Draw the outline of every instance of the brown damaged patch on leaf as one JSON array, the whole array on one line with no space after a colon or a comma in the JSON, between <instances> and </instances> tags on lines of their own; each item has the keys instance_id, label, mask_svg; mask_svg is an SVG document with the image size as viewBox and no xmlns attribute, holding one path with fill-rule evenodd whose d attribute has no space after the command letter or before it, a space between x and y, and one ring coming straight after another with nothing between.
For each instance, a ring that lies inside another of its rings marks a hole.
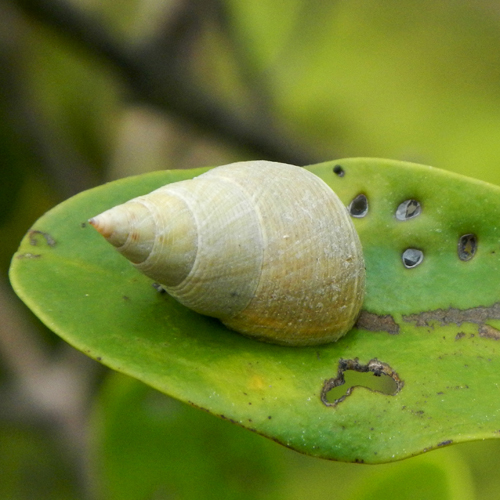
<instances>
[{"instance_id":1,"label":"brown damaged patch on leaf","mask_svg":"<svg viewBox=\"0 0 500 500\"><path fill-rule=\"evenodd\" d=\"M484 338L488 338L496 340L500 340L500 331L488 325L480 325L478 329L479 336Z\"/></svg>"},{"instance_id":2,"label":"brown damaged patch on leaf","mask_svg":"<svg viewBox=\"0 0 500 500\"><path fill-rule=\"evenodd\" d=\"M487 320L496 319L500 319L500 303L496 303L489 307L477 307L463 310L454 308L444 309L439 309L432 311L427 311L416 314L408 315L402 315L405 322L414 322L417 327L430 326L431 321L438 321L443 326L451 324L455 324L459 326L463 323L467 323L484 324Z\"/></svg>"},{"instance_id":3,"label":"brown damaged patch on leaf","mask_svg":"<svg viewBox=\"0 0 500 500\"><path fill-rule=\"evenodd\" d=\"M24 253L16 256L17 259L36 259L41 257L41 255L40 254Z\"/></svg>"},{"instance_id":4,"label":"brown damaged patch on leaf","mask_svg":"<svg viewBox=\"0 0 500 500\"><path fill-rule=\"evenodd\" d=\"M464 323L472 323L478 325L478 332L480 337L500 340L500 331L493 327L484 323L489 320L500 320L500 301L489 307L477 307L463 310L455 308L443 309L439 309L432 311L427 311L416 314L408 315L403 315L403 320L410 323L414 323L418 327L431 326L431 322L439 322L441 326L453 324L460 326ZM457 340L463 337L459 332L455 338Z\"/></svg>"},{"instance_id":5,"label":"brown damaged patch on leaf","mask_svg":"<svg viewBox=\"0 0 500 500\"><path fill-rule=\"evenodd\" d=\"M396 323L391 315L379 315L363 310L360 315L355 325L356 328L363 329L371 331L383 331L393 335L399 334L399 325Z\"/></svg>"},{"instance_id":6,"label":"brown damaged patch on leaf","mask_svg":"<svg viewBox=\"0 0 500 500\"><path fill-rule=\"evenodd\" d=\"M400 379L399 375L387 364L375 359L370 360L366 365L359 363L359 359L356 358L347 360L341 359L339 361L337 377L325 380L321 392L321 400L324 405L334 407L346 399L357 386L351 387L347 390L346 394L332 403L327 400L327 395L330 390L345 383L344 372L348 370L358 371L363 373L372 372L376 376L386 375L392 378L396 383L397 389L391 396L398 394L404 385L404 381Z\"/></svg>"},{"instance_id":7,"label":"brown damaged patch on leaf","mask_svg":"<svg viewBox=\"0 0 500 500\"><path fill-rule=\"evenodd\" d=\"M40 235L44 238L48 246L53 247L56 245L56 241L54 239L50 234L37 230L30 230L28 233L29 241L30 245L35 246L39 245L38 244L38 240L37 236Z\"/></svg>"},{"instance_id":8,"label":"brown damaged patch on leaf","mask_svg":"<svg viewBox=\"0 0 500 500\"><path fill-rule=\"evenodd\" d=\"M437 446L440 447L451 445L453 442L453 440L451 439L449 440L448 440L438 443Z\"/></svg>"}]
</instances>

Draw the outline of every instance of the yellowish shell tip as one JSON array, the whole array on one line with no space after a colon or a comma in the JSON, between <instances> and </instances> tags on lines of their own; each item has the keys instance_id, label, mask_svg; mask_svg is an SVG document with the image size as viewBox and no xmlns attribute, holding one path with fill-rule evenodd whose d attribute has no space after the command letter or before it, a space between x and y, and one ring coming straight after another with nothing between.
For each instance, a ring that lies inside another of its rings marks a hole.
<instances>
[{"instance_id":1,"label":"yellowish shell tip","mask_svg":"<svg viewBox=\"0 0 500 500\"><path fill-rule=\"evenodd\" d=\"M112 208L90 219L89 222L108 242L117 248L117 250L134 263L140 263L147 259L151 251L154 241L154 235L155 225L148 209L139 203L131 201L126 203ZM135 243L140 240L139 244Z\"/></svg>"},{"instance_id":2,"label":"yellowish shell tip","mask_svg":"<svg viewBox=\"0 0 500 500\"><path fill-rule=\"evenodd\" d=\"M125 257L129 260L143 273L164 285L175 285L187 277L192 268L197 251L197 240L196 225L194 219L185 203L172 195L164 187L146 196L139 197L112 208L89 220L90 224Z\"/></svg>"},{"instance_id":3,"label":"yellowish shell tip","mask_svg":"<svg viewBox=\"0 0 500 500\"><path fill-rule=\"evenodd\" d=\"M96 216L88 220L88 223L93 226L96 231L107 240L111 242L110 239L114 231L113 225L110 225L102 216ZM116 246L121 246L119 245L113 245Z\"/></svg>"},{"instance_id":4,"label":"yellowish shell tip","mask_svg":"<svg viewBox=\"0 0 500 500\"><path fill-rule=\"evenodd\" d=\"M89 222L109 243L118 248L124 245L129 235L126 210L123 210L123 205L121 205L105 212L90 219Z\"/></svg>"}]
</instances>

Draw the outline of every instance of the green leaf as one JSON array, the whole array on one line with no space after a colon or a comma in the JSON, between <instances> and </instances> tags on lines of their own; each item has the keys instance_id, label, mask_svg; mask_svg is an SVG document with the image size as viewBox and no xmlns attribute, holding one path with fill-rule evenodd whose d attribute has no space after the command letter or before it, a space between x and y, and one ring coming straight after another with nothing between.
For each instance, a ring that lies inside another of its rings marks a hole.
<instances>
[{"instance_id":1,"label":"green leaf","mask_svg":"<svg viewBox=\"0 0 500 500\"><path fill-rule=\"evenodd\" d=\"M112 368L131 375L172 396L269 437L300 452L336 460L380 463L400 459L458 442L499 436L500 422L497 400L500 359L498 354L500 285L498 280L500 188L424 166L385 160L349 159L308 167L332 186L347 206L359 193L368 196L368 216L354 220L364 248L367 273L367 293L364 310L356 328L335 344L306 348L292 348L263 344L229 331L216 320L197 315L152 288L150 280L141 275L85 222L88 218L112 206L164 184L198 175L205 170L158 172L114 182L83 193L63 203L40 219L23 241L11 267L11 280L18 294L47 325L72 345ZM326 394L339 370L367 371L397 381L385 394L359 386L337 404ZM406 200L418 200L423 210L419 216L402 222L394 216L399 205ZM471 260L460 261L457 250L461 236L474 233L478 249ZM413 269L404 268L401 255L406 248L421 249L424 261Z\"/></svg>"}]
</instances>

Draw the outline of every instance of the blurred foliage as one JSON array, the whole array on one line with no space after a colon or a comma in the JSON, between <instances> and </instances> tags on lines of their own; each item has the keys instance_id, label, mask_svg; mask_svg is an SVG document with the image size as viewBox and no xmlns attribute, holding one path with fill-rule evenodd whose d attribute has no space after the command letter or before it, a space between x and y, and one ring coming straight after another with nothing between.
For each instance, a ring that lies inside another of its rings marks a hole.
<instances>
[{"instance_id":1,"label":"blurred foliage","mask_svg":"<svg viewBox=\"0 0 500 500\"><path fill-rule=\"evenodd\" d=\"M22 77L27 95L33 108L32 112L39 115L39 119L49 130L56 145L70 145L75 161L84 162L91 169L98 173L105 169L117 124L115 117L120 110L118 88L117 82L110 77L112 72L103 65L98 63L86 53L81 53L77 58L73 47L62 44L60 38L51 31L45 29L32 31L27 34L25 42L30 47L36 46L38 50L29 52L26 56ZM64 164L64 169L71 166Z\"/></svg>"},{"instance_id":2,"label":"blurred foliage","mask_svg":"<svg viewBox=\"0 0 500 500\"><path fill-rule=\"evenodd\" d=\"M224 498L246 499L269 498L269 491L283 474L282 455L278 446L269 446L266 440L256 439L254 435L189 407L150 389L146 386L122 375L109 376L101 392L93 419L94 433L95 470L99 470L103 498L124 500L128 499L166 497L215 499Z\"/></svg>"},{"instance_id":3,"label":"blurred foliage","mask_svg":"<svg viewBox=\"0 0 500 500\"><path fill-rule=\"evenodd\" d=\"M62 451L56 442L47 438L47 434L41 433L39 429L17 423L8 424L4 423L0 428L0 471L0 497L7 499L24 499L65 500L69 498L79 498L75 472L68 463Z\"/></svg>"},{"instance_id":4,"label":"blurred foliage","mask_svg":"<svg viewBox=\"0 0 500 500\"><path fill-rule=\"evenodd\" d=\"M379 156L430 164L498 184L500 180L500 112L500 8L491 0L469 2L397 0L308 1L226 0L221 5L224 16L209 16L188 50L178 49L200 87L218 99L226 98L235 116L267 112L283 130L295 137L312 158ZM131 92L115 68L66 36L57 35L30 16L28 1L5 0L0 5L0 155L3 177L0 187L0 237L4 243L0 258L4 281L9 260L24 233L38 216L65 197L109 179L160 168L183 168L217 164L258 155L251 148L212 137L209 125L203 132L161 110ZM417 492L395 493L395 488L411 487L418 471L419 486L428 479L443 498L474 498L468 477L478 498L496 498L500 483L497 472L500 459L498 442L492 441L448 448L394 465L372 467L331 463L301 457L281 448L269 452L263 463L272 462L277 478L266 477L276 498L350 498L372 498L371 491L418 499ZM36 498L84 498L84 489L66 465L71 459L54 450L57 430L41 427L29 432L18 422L0 412L0 496L13 499ZM66 0L72 5L96 16L107 30L133 50L152 42L159 43L184 2L152 0ZM16 386L18 374L0 344L0 386L5 392ZM100 436L110 455L94 456L94 460L109 460L100 483L116 492L119 485L109 485L120 466L112 463L112 437ZM112 410L123 393L110 391L111 380L99 396L97 413ZM209 435L213 424L229 443L233 432L245 432L225 422L214 422L199 412ZM37 468L38 490L32 490L21 474L38 460L45 465ZM249 434L242 440L255 457L274 443L248 444L246 440L263 438ZM44 342L49 334L38 324L36 330ZM186 416L185 440L189 439L192 424ZM15 314L9 307L0 307L3 318ZM220 463L231 460L232 443ZM2 393L2 411L12 395ZM201 2L185 0L195 11ZM189 491L179 489L179 497L189 498ZM99 427L101 433L109 421L107 415ZM186 465L191 482L198 480ZM89 481L102 473L96 468ZM449 486L463 485L461 493ZM53 341L48 348L56 355ZM20 363L26 353L18 353Z\"/></svg>"}]
</instances>

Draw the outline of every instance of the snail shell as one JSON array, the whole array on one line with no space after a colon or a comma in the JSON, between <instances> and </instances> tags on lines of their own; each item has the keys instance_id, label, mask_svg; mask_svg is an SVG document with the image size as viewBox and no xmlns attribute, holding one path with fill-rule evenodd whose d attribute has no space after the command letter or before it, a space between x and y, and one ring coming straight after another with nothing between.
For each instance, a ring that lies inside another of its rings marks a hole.
<instances>
[{"instance_id":1,"label":"snail shell","mask_svg":"<svg viewBox=\"0 0 500 500\"><path fill-rule=\"evenodd\" d=\"M364 296L365 272L361 244L345 207L328 185L309 171L290 165L265 161L251 161L235 163L215 168L193 179L170 184L111 209L91 219L90 223L139 270L162 285L169 294L194 311L218 318L229 328L266 342L288 345L312 345L335 341L351 329L359 313Z\"/></svg>"}]
</instances>

